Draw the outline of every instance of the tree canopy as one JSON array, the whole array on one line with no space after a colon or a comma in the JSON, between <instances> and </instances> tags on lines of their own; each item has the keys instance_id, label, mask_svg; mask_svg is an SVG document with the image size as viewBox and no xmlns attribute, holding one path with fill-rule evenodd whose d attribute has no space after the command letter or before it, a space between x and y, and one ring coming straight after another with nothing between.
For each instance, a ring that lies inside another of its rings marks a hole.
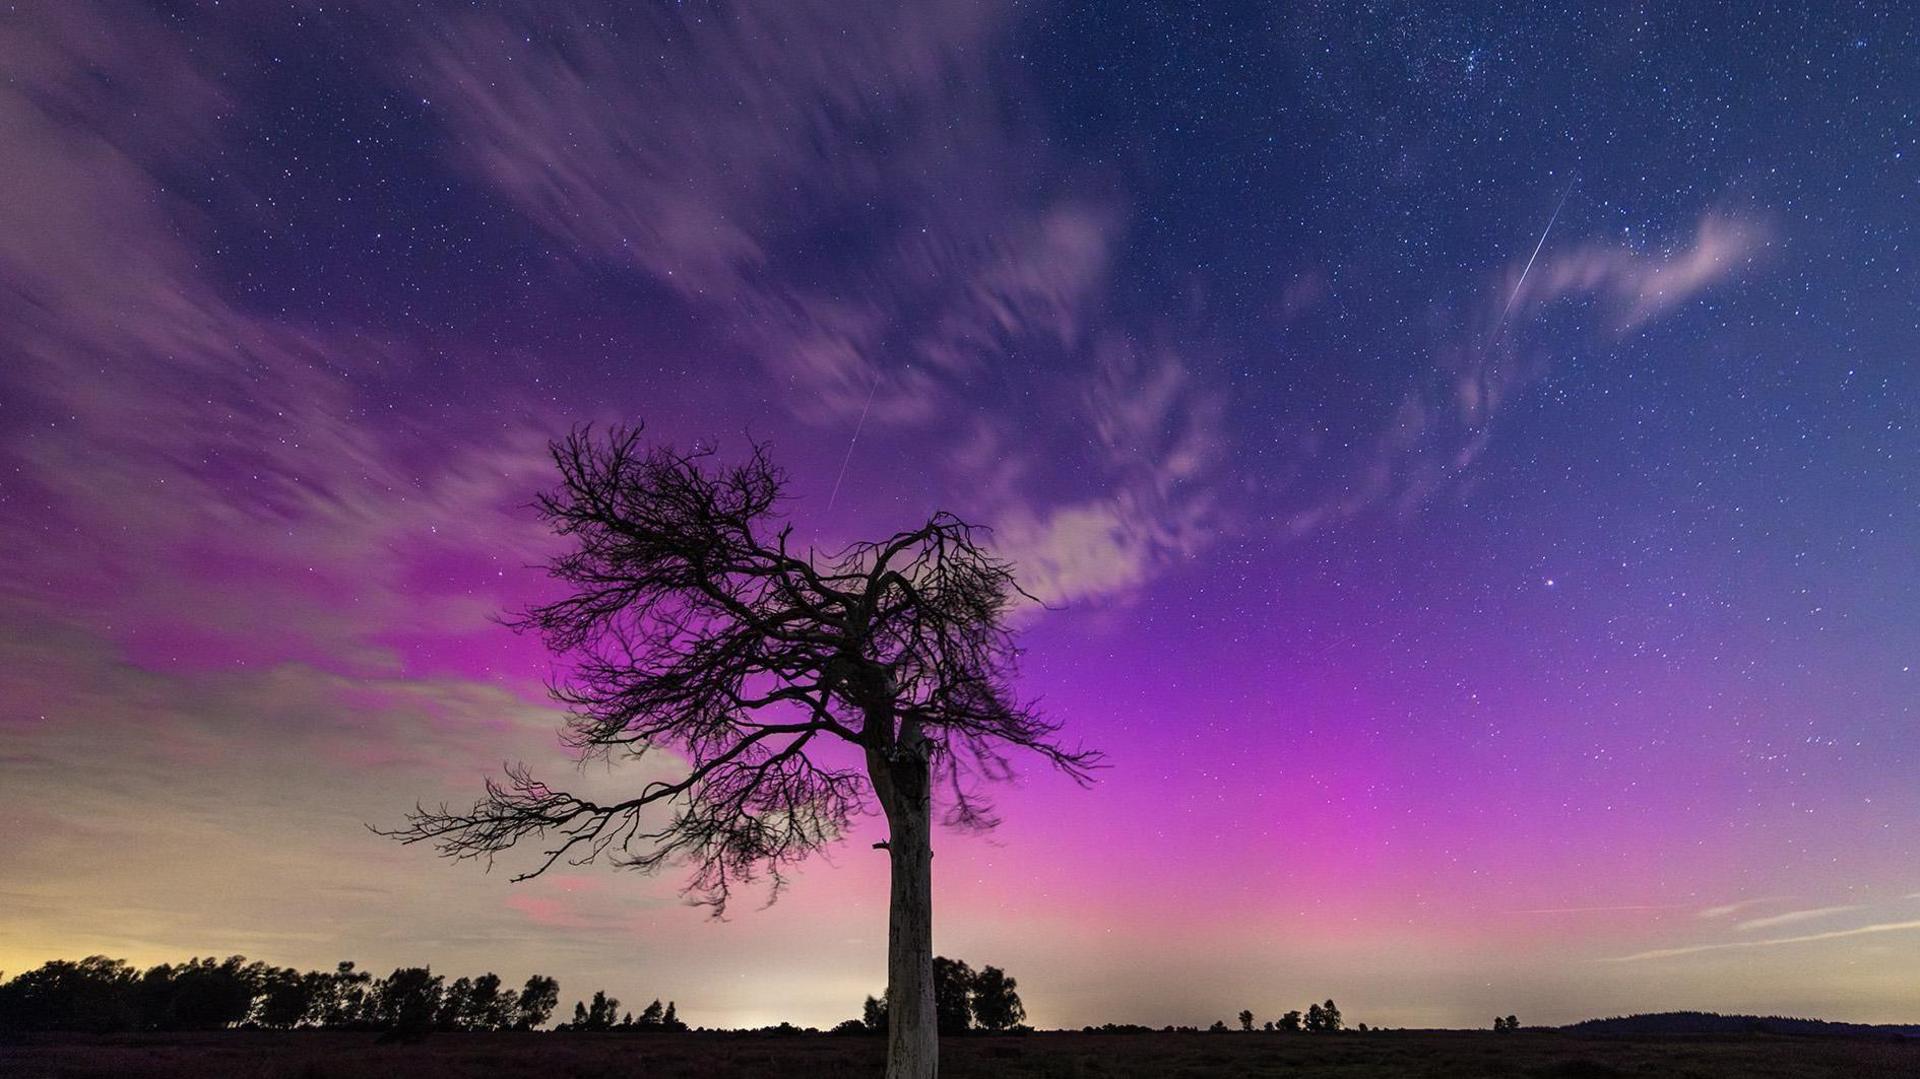
<instances>
[{"instance_id":1,"label":"tree canopy","mask_svg":"<svg viewBox=\"0 0 1920 1079\"><path fill-rule=\"evenodd\" d=\"M734 885L765 871L777 891L789 866L838 838L875 792L871 761L922 760L946 793L946 820L986 828L995 820L976 782L1010 775L1009 749L1029 750L1083 782L1099 755L1059 745L1055 726L1017 698L1010 681L1018 653L1004 622L1020 591L1009 565L989 552L983 530L940 512L919 527L828 554L798 549L780 510L786 479L759 444L738 465L717 464L713 451L641 446L639 429L578 430L551 447L561 483L536 502L540 513L572 545L548 565L568 594L511 620L569 659L568 673L553 692L569 709L565 740L585 758L637 758L664 748L686 760L683 776L644 783L630 798L602 802L553 788L516 764L469 810L415 808L407 828L389 833L406 842L432 842L449 857L490 859L531 835L550 839L541 859L514 879L602 858L646 871L680 860L693 867L687 891L721 913ZM818 750L824 739L866 750L868 769Z\"/></svg>"}]
</instances>

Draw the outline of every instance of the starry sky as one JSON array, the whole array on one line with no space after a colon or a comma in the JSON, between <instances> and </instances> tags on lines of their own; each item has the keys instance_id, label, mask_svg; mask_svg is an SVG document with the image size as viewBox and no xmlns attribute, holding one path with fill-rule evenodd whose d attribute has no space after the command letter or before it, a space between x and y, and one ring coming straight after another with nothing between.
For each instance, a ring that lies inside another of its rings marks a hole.
<instances>
[{"instance_id":1,"label":"starry sky","mask_svg":"<svg viewBox=\"0 0 1920 1079\"><path fill-rule=\"evenodd\" d=\"M992 836L936 835L937 950L1015 974L1036 1025L1200 1023L1336 997L1351 1022L1423 1027L1687 1008L1913 1022L1920 995L1920 366L1919 19L1896 5L902 3L23 2L0 9L0 863L0 970L103 951L144 963L235 951L282 964L558 975L566 1002L602 986L625 1000L672 996L692 1024L834 1023L884 986L885 867L871 822L767 909L751 899L715 923L661 879L583 866L521 884L369 835L419 801L467 801L504 760L613 791L647 770L568 776L542 648L490 619L552 592L536 564L555 548L526 507L551 474L544 443L576 422L644 421L654 438L729 452L762 438L791 473L796 536L829 547L952 511L986 524L1048 610L1022 611L1023 689L1113 765L1089 791L1034 765L999 796L1006 823Z\"/></svg>"}]
</instances>

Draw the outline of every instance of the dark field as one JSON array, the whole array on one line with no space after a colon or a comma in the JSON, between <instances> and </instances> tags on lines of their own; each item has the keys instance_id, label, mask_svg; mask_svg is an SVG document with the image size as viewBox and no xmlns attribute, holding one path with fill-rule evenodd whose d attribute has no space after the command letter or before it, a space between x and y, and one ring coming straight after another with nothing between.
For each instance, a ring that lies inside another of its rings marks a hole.
<instances>
[{"instance_id":1,"label":"dark field","mask_svg":"<svg viewBox=\"0 0 1920 1079\"><path fill-rule=\"evenodd\" d=\"M943 1041L944 1077L1239 1077L1504 1077L1553 1079L1920 1076L1920 1042L1746 1037L1615 1038L1541 1033L1358 1033L1331 1037L1252 1034L1040 1035ZM37 1036L0 1044L0 1075L14 1079L235 1076L265 1079L450 1079L457 1076L544 1079L710 1079L739 1076L848 1079L881 1075L884 1047L877 1039L714 1034L644 1036L443 1034L414 1045L380 1044L376 1035L320 1032L235 1032L210 1035Z\"/></svg>"}]
</instances>

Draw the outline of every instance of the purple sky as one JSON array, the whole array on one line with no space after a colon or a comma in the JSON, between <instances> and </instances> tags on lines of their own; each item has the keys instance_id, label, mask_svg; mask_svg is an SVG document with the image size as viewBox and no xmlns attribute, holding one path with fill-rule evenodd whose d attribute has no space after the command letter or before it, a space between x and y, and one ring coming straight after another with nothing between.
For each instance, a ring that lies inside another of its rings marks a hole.
<instances>
[{"instance_id":1,"label":"purple sky","mask_svg":"<svg viewBox=\"0 0 1920 1079\"><path fill-rule=\"evenodd\" d=\"M581 867L522 884L370 836L418 801L466 801L508 759L565 777L544 651L489 618L551 593L535 564L553 548L525 507L550 476L544 443L576 422L637 421L677 445L766 439L793 477L796 534L826 546L916 523L940 508L986 523L1047 609L1023 611L1024 689L1114 766L1084 792L1036 765L1000 797L1007 823L990 837L936 836L937 949L1014 973L1036 1024L1204 1022L1336 997L1351 1022L1440 1026L1688 1007L1910 1022L1920 991L1920 614L1920 468L1913 19L1756 10L1731 19L1624 11L1165 11L978 2L552 6L46 2L0 11L0 743L0 971L99 951L145 963L234 950L282 964L558 975L565 1003L603 986L626 1001L672 996L692 1024L833 1023L884 986L885 866L865 828L766 911L747 901L724 923L680 902L677 881ZM641 778L631 766L578 781L616 791Z\"/></svg>"}]
</instances>

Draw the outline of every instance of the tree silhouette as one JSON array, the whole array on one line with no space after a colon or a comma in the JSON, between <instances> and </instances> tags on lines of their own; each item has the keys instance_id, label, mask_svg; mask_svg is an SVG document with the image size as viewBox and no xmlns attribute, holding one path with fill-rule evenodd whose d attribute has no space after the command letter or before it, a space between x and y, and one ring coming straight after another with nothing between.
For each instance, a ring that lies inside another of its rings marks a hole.
<instances>
[{"instance_id":1,"label":"tree silhouette","mask_svg":"<svg viewBox=\"0 0 1920 1079\"><path fill-rule=\"evenodd\" d=\"M384 1028L402 1037L418 1037L432 1030L439 1012L443 993L443 978L432 974L429 968L397 968L373 990L373 1008L375 1021Z\"/></svg>"},{"instance_id":2,"label":"tree silhouette","mask_svg":"<svg viewBox=\"0 0 1920 1079\"><path fill-rule=\"evenodd\" d=\"M436 1030L451 1031L468 1029L467 1024L471 1008L472 980L463 976L448 984L441 998L436 1021Z\"/></svg>"},{"instance_id":3,"label":"tree silhouette","mask_svg":"<svg viewBox=\"0 0 1920 1079\"><path fill-rule=\"evenodd\" d=\"M1326 1029L1325 1009L1319 1004L1311 1004L1305 1013L1304 1028L1307 1032L1320 1032Z\"/></svg>"},{"instance_id":4,"label":"tree silhouette","mask_svg":"<svg viewBox=\"0 0 1920 1079\"><path fill-rule=\"evenodd\" d=\"M12 978L0 993L0 1028L23 1030L56 1030L104 1032L126 1029L136 1021L133 990L140 976L124 961L97 955L76 962L56 960Z\"/></svg>"},{"instance_id":5,"label":"tree silhouette","mask_svg":"<svg viewBox=\"0 0 1920 1079\"><path fill-rule=\"evenodd\" d=\"M1026 1016L1023 1004L1017 992L1017 981L999 968L989 965L983 967L975 976L972 983L972 1006L974 1023L980 1028L992 1032L1005 1031L1023 1022Z\"/></svg>"},{"instance_id":6,"label":"tree silhouette","mask_svg":"<svg viewBox=\"0 0 1920 1079\"><path fill-rule=\"evenodd\" d=\"M692 869L687 891L722 912L733 886L764 872L777 892L790 866L839 838L872 796L886 816L892 873L889 924L889 1077L931 1078L938 1066L930 904L932 790L945 790L950 824L985 828L995 821L973 782L1007 777L1010 749L1028 749L1084 783L1098 756L1056 743L1056 728L1015 697L1010 680L1018 653L1005 622L1019 589L1010 566L987 551L982 531L945 512L881 541L854 543L835 555L795 551L779 510L786 481L760 444L737 466L714 465L711 452L640 447L638 429L616 429L603 438L583 428L551 446L561 481L536 506L570 546L548 568L571 592L514 620L571 659L571 676L554 694L571 709L567 739L586 758L638 757L655 748L671 749L690 766L682 779L645 782L626 800L602 803L551 788L517 765L468 811L417 809L397 839L433 843L448 857L489 859L531 836L550 843L524 880L563 860L578 865L602 857L645 871L684 861ZM862 753L864 770L823 749L836 741Z\"/></svg>"},{"instance_id":7,"label":"tree silhouette","mask_svg":"<svg viewBox=\"0 0 1920 1079\"><path fill-rule=\"evenodd\" d=\"M266 970L264 964L248 964L243 956L232 956L222 962L211 957L196 958L176 967L164 963L146 971L135 990L141 1026L154 1029L180 1031L216 1030L239 1025L249 1018Z\"/></svg>"},{"instance_id":8,"label":"tree silhouette","mask_svg":"<svg viewBox=\"0 0 1920 1079\"><path fill-rule=\"evenodd\" d=\"M1328 999L1321 1006L1322 1024L1320 1029L1327 1032L1337 1032L1343 1029L1343 1020L1339 1009L1333 1000Z\"/></svg>"},{"instance_id":9,"label":"tree silhouette","mask_svg":"<svg viewBox=\"0 0 1920 1079\"><path fill-rule=\"evenodd\" d=\"M1283 1014L1278 1022L1278 1027L1281 1031L1292 1032L1298 1032L1302 1030L1302 1013L1297 1010L1290 1010Z\"/></svg>"},{"instance_id":10,"label":"tree silhouette","mask_svg":"<svg viewBox=\"0 0 1920 1079\"><path fill-rule=\"evenodd\" d=\"M933 962L934 982L938 1034L949 1036L967 1033L972 1024L972 993L975 974L964 961L936 957Z\"/></svg>"},{"instance_id":11,"label":"tree silhouette","mask_svg":"<svg viewBox=\"0 0 1920 1079\"><path fill-rule=\"evenodd\" d=\"M255 1002L254 1015L261 1026L276 1029L289 1029L304 1023L318 1024L326 985L330 975L317 972L304 972L283 968L270 969L262 985L260 998Z\"/></svg>"},{"instance_id":12,"label":"tree silhouette","mask_svg":"<svg viewBox=\"0 0 1920 1079\"><path fill-rule=\"evenodd\" d=\"M553 978L534 974L528 978L514 1003L515 1020L514 1025L517 1029L526 1030L538 1028L547 1022L558 1002L558 982Z\"/></svg>"},{"instance_id":13,"label":"tree silhouette","mask_svg":"<svg viewBox=\"0 0 1920 1079\"><path fill-rule=\"evenodd\" d=\"M370 992L371 974L358 970L352 961L342 961L332 972L319 976L322 983L318 992L319 1025L337 1029L354 1025L366 1017L369 1010L367 1000Z\"/></svg>"},{"instance_id":14,"label":"tree silhouette","mask_svg":"<svg viewBox=\"0 0 1920 1079\"><path fill-rule=\"evenodd\" d=\"M1254 1015L1250 1009L1243 1009L1238 1016L1242 1031L1250 1033L1253 1029Z\"/></svg>"},{"instance_id":15,"label":"tree silhouette","mask_svg":"<svg viewBox=\"0 0 1920 1079\"><path fill-rule=\"evenodd\" d=\"M615 1027L619 1013L617 999L609 997L603 989L594 993L590 1005L584 1002L576 1002L573 1021L568 1028L573 1031L607 1031Z\"/></svg>"},{"instance_id":16,"label":"tree silhouette","mask_svg":"<svg viewBox=\"0 0 1920 1079\"><path fill-rule=\"evenodd\" d=\"M513 1025L515 1006L514 993L510 990L502 991L500 976L489 972L473 980L464 1013L459 1017L460 1025L457 1029L491 1031L505 1030Z\"/></svg>"},{"instance_id":17,"label":"tree silhouette","mask_svg":"<svg viewBox=\"0 0 1920 1079\"><path fill-rule=\"evenodd\" d=\"M878 998L867 996L863 1004L861 1023L872 1033L885 1033L888 1026L887 1004L884 997Z\"/></svg>"}]
</instances>

